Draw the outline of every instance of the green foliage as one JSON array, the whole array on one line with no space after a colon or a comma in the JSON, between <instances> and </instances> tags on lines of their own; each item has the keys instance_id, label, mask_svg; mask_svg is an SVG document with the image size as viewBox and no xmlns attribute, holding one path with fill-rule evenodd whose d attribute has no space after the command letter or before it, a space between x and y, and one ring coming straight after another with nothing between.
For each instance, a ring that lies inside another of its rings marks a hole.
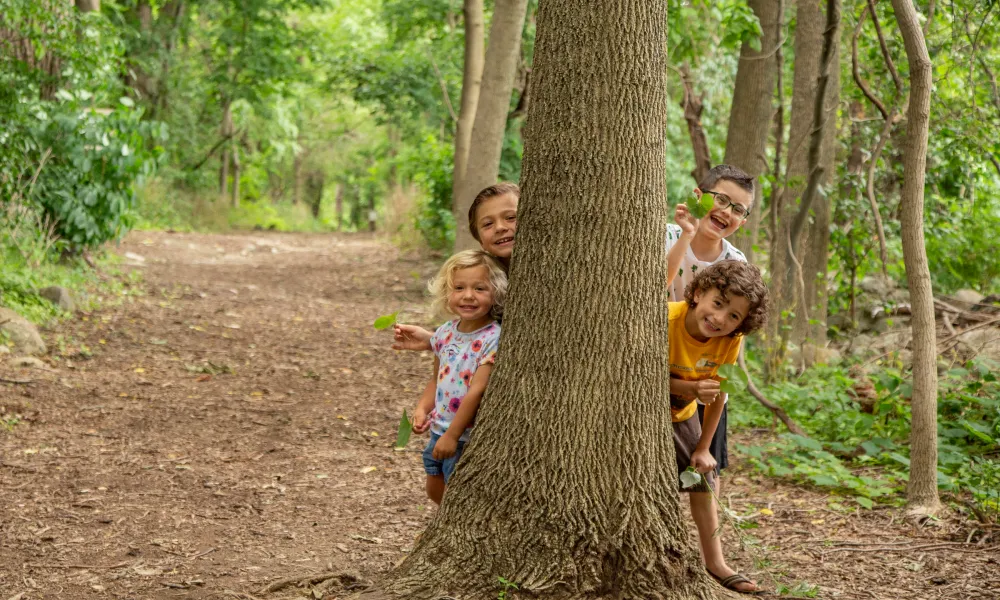
<instances>
[{"instance_id":1,"label":"green foliage","mask_svg":"<svg viewBox=\"0 0 1000 600\"><path fill-rule=\"evenodd\" d=\"M512 592L516 591L520 588L517 584L502 577L497 578L501 589L498 593L498 600L508 600Z\"/></svg>"},{"instance_id":2,"label":"green foliage","mask_svg":"<svg viewBox=\"0 0 1000 600\"><path fill-rule=\"evenodd\" d=\"M456 226L451 210L453 154L453 146L443 142L429 133L414 151L402 153L398 159L401 174L408 176L426 192L427 196L421 203L417 221L417 227L430 247L437 249L449 249L453 246Z\"/></svg>"},{"instance_id":3,"label":"green foliage","mask_svg":"<svg viewBox=\"0 0 1000 600\"><path fill-rule=\"evenodd\" d=\"M870 412L865 412L851 392L854 382L841 368L816 367L795 380L770 386L763 392L808 431L809 438L784 432L768 443L740 448L757 468L773 476L784 477L826 488L851 498L866 509L878 502L895 502L908 477L908 444L910 429L910 385L898 370L887 368L873 375L877 397ZM1000 447L1000 384L991 364L976 362L949 371L940 378L938 410L939 487L957 495L968 494L982 507L995 507L1000 497L1000 463L995 456ZM755 403L732 403L733 426L767 426L772 418L768 411Z\"/></svg>"},{"instance_id":4,"label":"green foliage","mask_svg":"<svg viewBox=\"0 0 1000 600\"><path fill-rule=\"evenodd\" d=\"M121 97L120 105L106 114L84 107L83 103L91 98L84 90L72 93L61 90L57 95L65 104L52 117L40 107L36 115L37 121L31 129L35 149L44 149L42 156L51 156L42 168L30 198L38 203L54 226L54 233L75 250L95 247L119 237L130 227L135 198L134 185L141 185L144 178L152 172L159 148L149 148L149 144L165 137L164 128L158 124L140 121L141 113L133 109L134 103L127 97Z\"/></svg>"},{"instance_id":5,"label":"green foliage","mask_svg":"<svg viewBox=\"0 0 1000 600\"><path fill-rule=\"evenodd\" d=\"M405 448L411 436L412 430L412 422L409 418L405 409L404 410L398 427L397 438L395 444L395 448Z\"/></svg>"}]
</instances>

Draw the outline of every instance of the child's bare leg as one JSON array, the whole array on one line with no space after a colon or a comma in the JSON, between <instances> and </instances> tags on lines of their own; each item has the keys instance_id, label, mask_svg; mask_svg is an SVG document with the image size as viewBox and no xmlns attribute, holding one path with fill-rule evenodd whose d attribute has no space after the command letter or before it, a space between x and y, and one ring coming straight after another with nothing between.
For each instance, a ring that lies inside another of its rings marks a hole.
<instances>
[{"instance_id":1,"label":"child's bare leg","mask_svg":"<svg viewBox=\"0 0 1000 600\"><path fill-rule=\"evenodd\" d=\"M445 489L445 483L443 475L428 475L426 482L426 489L429 499L439 505L441 503Z\"/></svg>"},{"instance_id":2,"label":"child's bare leg","mask_svg":"<svg viewBox=\"0 0 1000 600\"><path fill-rule=\"evenodd\" d=\"M718 515L714 499L709 492L693 492L689 494L692 515L697 527L702 555L708 570L717 577L723 579L736 573L726 564L722 548L721 537L714 535L719 526ZM758 589L756 582L735 584L737 591L750 592Z\"/></svg>"}]
</instances>

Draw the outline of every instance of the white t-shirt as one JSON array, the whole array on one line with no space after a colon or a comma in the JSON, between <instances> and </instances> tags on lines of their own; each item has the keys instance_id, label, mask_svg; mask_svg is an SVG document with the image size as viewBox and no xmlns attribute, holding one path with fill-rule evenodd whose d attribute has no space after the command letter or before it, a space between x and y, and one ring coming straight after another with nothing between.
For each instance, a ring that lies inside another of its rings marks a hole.
<instances>
[{"instance_id":1,"label":"white t-shirt","mask_svg":"<svg viewBox=\"0 0 1000 600\"><path fill-rule=\"evenodd\" d=\"M681 262L678 273L668 290L668 301L684 301L684 291L694 278L698 270L724 260L737 260L743 262L747 262L745 255L738 249L723 238L721 252L714 260L708 261L699 260L689 246ZM666 250L668 254L672 246L681 238L682 230L679 225L672 223L667 223Z\"/></svg>"}]
</instances>

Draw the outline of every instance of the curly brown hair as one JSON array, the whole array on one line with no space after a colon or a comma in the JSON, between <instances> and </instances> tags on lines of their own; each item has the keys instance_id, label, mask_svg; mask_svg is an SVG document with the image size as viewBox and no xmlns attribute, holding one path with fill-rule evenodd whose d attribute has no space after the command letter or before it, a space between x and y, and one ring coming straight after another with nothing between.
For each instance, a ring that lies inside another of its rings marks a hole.
<instances>
[{"instance_id":1,"label":"curly brown hair","mask_svg":"<svg viewBox=\"0 0 1000 600\"><path fill-rule=\"evenodd\" d=\"M698 271L695 277L685 290L685 299L691 308L696 305L694 298L696 292L704 293L712 289L718 289L723 299L728 299L729 295L737 295L746 298L750 305L747 315L731 336L748 335L762 328L766 324L769 307L768 291L759 269L755 266L741 261L731 260L724 260Z\"/></svg>"}]
</instances>

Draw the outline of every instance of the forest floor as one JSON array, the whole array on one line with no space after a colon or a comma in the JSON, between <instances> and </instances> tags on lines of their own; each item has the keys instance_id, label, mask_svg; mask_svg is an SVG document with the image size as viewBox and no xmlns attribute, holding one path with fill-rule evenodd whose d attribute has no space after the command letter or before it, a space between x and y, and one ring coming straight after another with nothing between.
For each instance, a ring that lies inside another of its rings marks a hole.
<instances>
[{"instance_id":1,"label":"forest floor","mask_svg":"<svg viewBox=\"0 0 1000 600\"><path fill-rule=\"evenodd\" d=\"M0 379L33 380L29 383L0 383L0 413L21 417L9 432L0 429L0 600L111 598L340 598L348 594L352 577L327 580L313 594L307 582L264 591L277 580L346 571L361 582L378 578L404 557L435 511L424 497L419 437L402 453L390 449L402 409L412 407L430 369L429 355L391 351L389 334L372 329L374 317L401 309L419 317L424 286L436 267L427 257L404 254L379 239L363 235L244 234L212 235L135 232L119 248L142 272L141 293L93 314L80 313L43 334L60 360L47 359L46 369L0 369ZM950 516L920 526L906 519L900 508L845 512L832 509L827 495L758 476L744 467L736 455L722 497L764 547L771 579L739 545L728 527L724 539L733 563L770 587L796 588L808 597L889 599L946 598L1000 598L1000 550L976 545L972 525ZM761 432L733 432L745 440Z\"/></svg>"}]
</instances>

